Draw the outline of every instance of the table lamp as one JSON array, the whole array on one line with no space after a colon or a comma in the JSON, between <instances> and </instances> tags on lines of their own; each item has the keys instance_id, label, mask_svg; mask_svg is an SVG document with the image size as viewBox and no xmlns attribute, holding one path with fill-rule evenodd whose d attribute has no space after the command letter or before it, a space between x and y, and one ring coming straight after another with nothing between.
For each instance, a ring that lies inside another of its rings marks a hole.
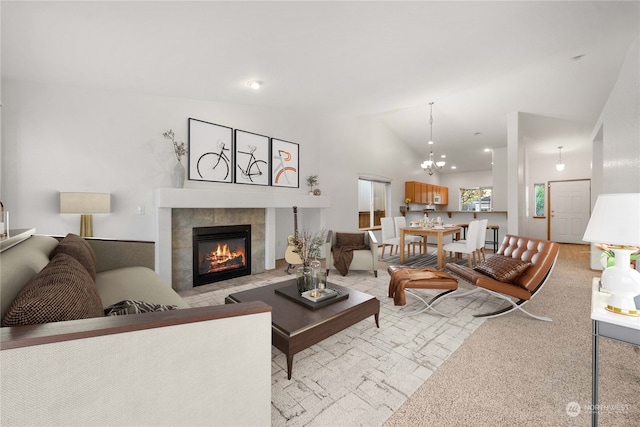
<instances>
[{"instance_id":1,"label":"table lamp","mask_svg":"<svg viewBox=\"0 0 640 427\"><path fill-rule=\"evenodd\" d=\"M622 314L638 316L638 311L634 301L634 296L640 294L640 272L630 267L630 255L640 249L640 193L621 193L617 194L599 194L582 240L589 242L604 244L614 253L615 265L604 270L601 279L602 285L610 294L607 310Z\"/></svg>"},{"instance_id":2,"label":"table lamp","mask_svg":"<svg viewBox=\"0 0 640 427\"><path fill-rule=\"evenodd\" d=\"M93 237L93 229L92 214L97 213L110 213L110 193L76 192L60 192L60 213L81 214L80 233L80 237Z\"/></svg>"}]
</instances>

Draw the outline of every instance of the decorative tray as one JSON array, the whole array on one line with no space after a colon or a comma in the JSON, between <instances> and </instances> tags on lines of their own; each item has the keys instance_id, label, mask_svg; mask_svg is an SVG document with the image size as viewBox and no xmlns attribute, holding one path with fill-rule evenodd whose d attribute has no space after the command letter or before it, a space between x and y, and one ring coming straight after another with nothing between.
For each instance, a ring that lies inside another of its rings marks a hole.
<instances>
[{"instance_id":1,"label":"decorative tray","mask_svg":"<svg viewBox=\"0 0 640 427\"><path fill-rule=\"evenodd\" d=\"M308 291L302 294L302 297L298 291L297 286L294 282L294 284L275 289L275 293L285 297L297 303L313 310L323 307L348 298L349 294L347 289L332 284L331 287L327 287L324 291L328 293L328 297L321 297L315 301L309 297L304 297L305 293L308 294Z\"/></svg>"}]
</instances>

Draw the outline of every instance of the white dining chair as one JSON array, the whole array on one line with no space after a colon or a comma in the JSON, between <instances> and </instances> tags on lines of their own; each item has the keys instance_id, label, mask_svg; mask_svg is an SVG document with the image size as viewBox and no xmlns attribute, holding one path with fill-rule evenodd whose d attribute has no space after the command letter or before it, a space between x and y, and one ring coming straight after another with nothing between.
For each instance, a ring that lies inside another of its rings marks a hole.
<instances>
[{"instance_id":1,"label":"white dining chair","mask_svg":"<svg viewBox=\"0 0 640 427\"><path fill-rule=\"evenodd\" d=\"M404 242L407 248L407 255L410 255L410 250L413 246L413 255L415 255L415 244L419 245L420 253L423 253L422 248L423 238L420 236L405 234ZM398 217L394 217L396 235L399 240L400 234L400 229L407 227L406 222L406 218L402 216ZM404 251L404 247L400 249Z\"/></svg>"},{"instance_id":2,"label":"white dining chair","mask_svg":"<svg viewBox=\"0 0 640 427\"><path fill-rule=\"evenodd\" d=\"M476 220L469 223L466 240L457 241L443 245L443 255L446 260L446 253L449 252L451 260L458 253L468 254L467 255L469 267L472 268L474 263L476 263L476 241L478 237L478 232L480 225L480 220ZM472 256L473 258L473 264L472 262Z\"/></svg>"},{"instance_id":3,"label":"white dining chair","mask_svg":"<svg viewBox=\"0 0 640 427\"><path fill-rule=\"evenodd\" d=\"M478 231L478 236L476 242L476 248L477 262L486 260L485 246L486 238L486 232L488 223L488 219L480 220Z\"/></svg>"},{"instance_id":4,"label":"white dining chair","mask_svg":"<svg viewBox=\"0 0 640 427\"><path fill-rule=\"evenodd\" d=\"M396 236L394 220L390 217L382 217L381 220L381 244L379 245L382 249L381 256L382 259L384 257L385 247L390 246L389 254L392 255L395 247L396 253L399 245L399 238L400 237Z\"/></svg>"}]
</instances>

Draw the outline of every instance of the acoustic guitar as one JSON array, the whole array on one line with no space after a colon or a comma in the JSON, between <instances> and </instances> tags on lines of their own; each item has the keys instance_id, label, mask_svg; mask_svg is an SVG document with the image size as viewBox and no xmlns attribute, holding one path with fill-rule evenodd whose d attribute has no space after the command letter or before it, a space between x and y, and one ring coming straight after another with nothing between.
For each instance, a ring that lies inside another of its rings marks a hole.
<instances>
[{"instance_id":1,"label":"acoustic guitar","mask_svg":"<svg viewBox=\"0 0 640 427\"><path fill-rule=\"evenodd\" d=\"M294 242L298 235L297 214L297 207L295 206L293 207L294 217L294 234L289 235L288 240L288 246L285 252L285 261L289 264L286 270L287 273L289 273L289 269L294 265L299 265L303 263L298 253L294 252L296 248Z\"/></svg>"}]
</instances>

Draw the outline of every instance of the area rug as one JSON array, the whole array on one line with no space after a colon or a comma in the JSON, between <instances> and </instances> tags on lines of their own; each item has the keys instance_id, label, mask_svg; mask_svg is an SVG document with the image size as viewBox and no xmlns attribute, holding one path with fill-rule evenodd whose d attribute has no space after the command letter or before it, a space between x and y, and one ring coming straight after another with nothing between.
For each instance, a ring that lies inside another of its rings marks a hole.
<instances>
[{"instance_id":1,"label":"area rug","mask_svg":"<svg viewBox=\"0 0 640 427\"><path fill-rule=\"evenodd\" d=\"M437 268L437 253L435 248L429 248L427 255L420 254L405 256L403 265L422 268L426 267ZM380 261L390 264L400 264L399 255L394 254L392 255L388 255L383 258L379 258ZM447 258L444 262L450 262L467 266L468 262L466 255L463 256L458 258Z\"/></svg>"},{"instance_id":2,"label":"area rug","mask_svg":"<svg viewBox=\"0 0 640 427\"><path fill-rule=\"evenodd\" d=\"M295 355L291 380L287 380L285 355L272 346L272 426L349 426L354 425L381 426L484 321L471 315L495 310L499 304L496 300L481 294L475 298L444 298L436 307L449 318L427 312L407 317L402 314L420 309L422 303L407 294L407 306L393 306L393 299L387 296L389 277L385 267L379 270L377 279L371 272L351 272L343 278L334 269L329 276L330 282L371 294L381 301L380 328L376 328L373 316ZM284 276L183 298L193 307L222 304L228 294L286 280L291 276ZM468 283L460 281L460 288L472 288ZM438 291L424 291L423 296L435 295Z\"/></svg>"}]
</instances>

